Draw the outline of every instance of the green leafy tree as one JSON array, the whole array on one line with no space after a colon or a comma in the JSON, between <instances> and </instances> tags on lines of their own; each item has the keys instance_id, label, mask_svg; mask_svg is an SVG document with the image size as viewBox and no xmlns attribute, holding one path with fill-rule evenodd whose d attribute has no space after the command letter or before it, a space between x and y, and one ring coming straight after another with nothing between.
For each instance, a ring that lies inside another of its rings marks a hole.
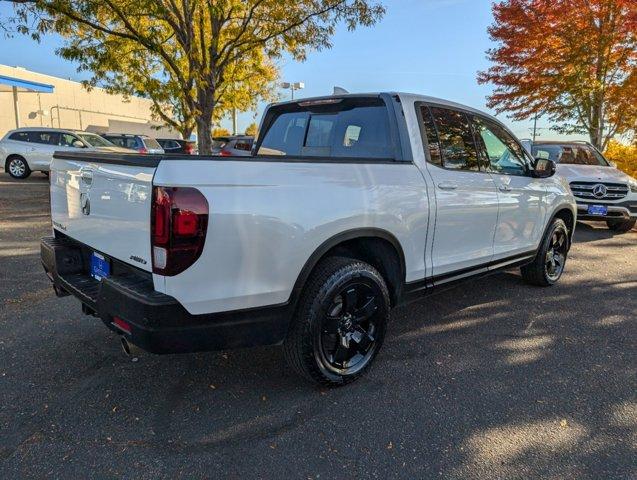
<instances>
[{"instance_id":1,"label":"green leafy tree","mask_svg":"<svg viewBox=\"0 0 637 480\"><path fill-rule=\"evenodd\" d=\"M351 31L359 25L372 25L384 14L384 8L373 0L301 0L290 2L275 0L35 0L16 2L20 32L34 34L53 29L66 37L67 42L60 52L64 57L78 61L82 68L95 72L90 84L103 84L115 91L147 95L154 100L154 112L170 125L172 120L182 126L182 134L193 128L197 130L200 153L211 153L211 131L213 123L231 108L237 108L237 104L251 107L259 97L251 85L272 82L277 75L271 60L288 51L295 59L304 60L310 49L329 48L336 24L343 21ZM265 80L256 78L265 72Z\"/></svg>"}]
</instances>

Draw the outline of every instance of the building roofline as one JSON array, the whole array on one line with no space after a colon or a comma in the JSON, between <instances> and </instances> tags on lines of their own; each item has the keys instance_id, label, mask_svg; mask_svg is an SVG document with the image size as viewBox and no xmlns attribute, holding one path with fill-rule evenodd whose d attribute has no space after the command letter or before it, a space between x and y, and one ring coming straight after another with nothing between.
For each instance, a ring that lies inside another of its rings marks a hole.
<instances>
[{"instance_id":1,"label":"building roofline","mask_svg":"<svg viewBox=\"0 0 637 480\"><path fill-rule=\"evenodd\" d=\"M54 89L53 85L27 80L22 79L15 77L0 75L0 85L7 85L13 87L24 89L30 92L47 93L53 93Z\"/></svg>"}]
</instances>

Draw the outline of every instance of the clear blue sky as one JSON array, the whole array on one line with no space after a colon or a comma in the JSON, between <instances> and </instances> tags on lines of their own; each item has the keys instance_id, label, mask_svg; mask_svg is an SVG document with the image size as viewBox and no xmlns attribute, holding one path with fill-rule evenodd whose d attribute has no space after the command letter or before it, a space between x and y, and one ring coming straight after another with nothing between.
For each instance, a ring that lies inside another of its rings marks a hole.
<instances>
[{"instance_id":1,"label":"clear blue sky","mask_svg":"<svg viewBox=\"0 0 637 480\"><path fill-rule=\"evenodd\" d=\"M370 28L360 28L350 33L345 27L339 28L333 39L333 49L309 53L306 63L300 63L287 58L279 60L282 81L303 81L307 87L299 94L306 96L331 94L334 85L342 86L351 92L381 91L386 90L405 91L445 98L485 110L486 97L490 91L490 86L476 84L476 72L489 67L484 53L492 45L485 30L492 20L490 0L384 0L387 12L381 22ZM76 80L85 79L86 73L78 74L75 65L56 56L55 51L61 44L61 38L49 34L38 44L27 37L17 35L12 38L0 38L0 64L19 65L34 71ZM520 138L529 137L532 122L512 123L503 115L499 115ZM239 130L243 129L261 113L262 105L258 111L244 114L239 117ZM5 18L12 14L11 6L2 1L0 16ZM542 129L542 139L558 137L557 133ZM289 98L289 92L281 91L281 99ZM548 127L541 119L539 127Z\"/></svg>"}]
</instances>

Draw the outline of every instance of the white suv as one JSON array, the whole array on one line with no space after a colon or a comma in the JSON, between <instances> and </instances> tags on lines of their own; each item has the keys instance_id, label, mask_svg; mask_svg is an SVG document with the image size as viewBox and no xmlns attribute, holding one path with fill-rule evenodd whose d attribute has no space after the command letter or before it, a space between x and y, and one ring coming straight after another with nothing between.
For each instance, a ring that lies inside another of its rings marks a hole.
<instances>
[{"instance_id":1,"label":"white suv","mask_svg":"<svg viewBox=\"0 0 637 480\"><path fill-rule=\"evenodd\" d=\"M532 145L531 151L534 157L554 160L557 164L557 174L567 179L574 196L576 197L578 210L578 220L598 220L605 221L611 230L621 233L628 232L634 228L637 221L637 180L619 170L588 142L537 142Z\"/></svg>"},{"instance_id":2,"label":"white suv","mask_svg":"<svg viewBox=\"0 0 637 480\"><path fill-rule=\"evenodd\" d=\"M34 171L48 172L55 151L75 151L82 149L120 153L130 152L130 150L118 147L110 142L95 134L81 131L49 128L21 128L7 132L0 142L0 160L4 166L6 172L14 178L25 179Z\"/></svg>"}]
</instances>

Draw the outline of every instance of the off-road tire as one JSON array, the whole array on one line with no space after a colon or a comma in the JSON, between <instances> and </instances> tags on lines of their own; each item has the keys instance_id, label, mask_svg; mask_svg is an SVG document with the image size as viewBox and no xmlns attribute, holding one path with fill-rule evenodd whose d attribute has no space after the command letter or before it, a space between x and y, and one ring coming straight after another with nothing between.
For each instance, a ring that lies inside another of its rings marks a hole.
<instances>
[{"instance_id":1,"label":"off-road tire","mask_svg":"<svg viewBox=\"0 0 637 480\"><path fill-rule=\"evenodd\" d=\"M564 270L564 264L557 278L551 278L547 271L547 254L550 248L553 237L557 232L565 237L566 244L564 256L564 262L566 262L566 258L570 245L570 237L568 229L564 221L559 218L554 218L546 232L536 256L532 263L522 266L520 270L523 278L528 284L545 287L554 285L560 278Z\"/></svg>"},{"instance_id":2,"label":"off-road tire","mask_svg":"<svg viewBox=\"0 0 637 480\"><path fill-rule=\"evenodd\" d=\"M390 311L390 295L385 281L380 273L372 266L359 260L343 257L329 257L320 261L311 274L302 293L284 345L284 354L287 362L293 371L308 380L326 386L340 386L354 381L368 370L383 343ZM365 365L353 374L341 375L332 372L317 352L319 341L317 337L321 335L328 306L339 290L352 281L362 281L375 284L379 293L375 296L377 307L374 314L374 321L377 326L374 336L375 348Z\"/></svg>"}]
</instances>

